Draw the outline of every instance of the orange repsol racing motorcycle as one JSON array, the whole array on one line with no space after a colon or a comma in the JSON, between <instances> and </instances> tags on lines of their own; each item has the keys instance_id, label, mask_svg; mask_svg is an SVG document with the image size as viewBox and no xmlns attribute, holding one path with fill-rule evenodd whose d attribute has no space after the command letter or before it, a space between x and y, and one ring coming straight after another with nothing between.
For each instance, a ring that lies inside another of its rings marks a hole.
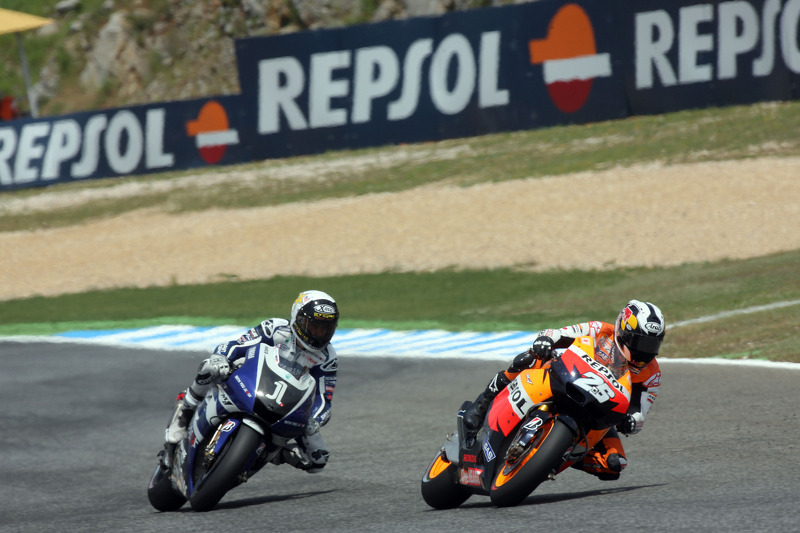
<instances>
[{"instance_id":1,"label":"orange repsol racing motorcycle","mask_svg":"<svg viewBox=\"0 0 800 533\"><path fill-rule=\"evenodd\" d=\"M593 338L587 336L578 338L571 346L545 363L521 372L491 403L483 424L472 439L465 435L463 415L470 402L463 403L457 417L457 431L449 436L423 476L421 490L424 501L435 509L456 508L474 494L490 496L492 503L499 506L513 506L521 502L545 480L550 479L584 457L605 435L609 430L625 419L631 396L631 378L626 359L616 348L612 349L612 362L607 366L596 360Z\"/></svg>"}]
</instances>

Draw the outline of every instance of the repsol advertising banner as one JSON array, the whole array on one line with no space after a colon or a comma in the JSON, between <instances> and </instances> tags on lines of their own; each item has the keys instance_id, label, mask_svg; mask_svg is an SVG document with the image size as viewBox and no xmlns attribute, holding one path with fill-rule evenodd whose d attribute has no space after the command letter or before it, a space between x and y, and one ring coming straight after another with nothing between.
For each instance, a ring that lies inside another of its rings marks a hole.
<instances>
[{"instance_id":1,"label":"repsol advertising banner","mask_svg":"<svg viewBox=\"0 0 800 533\"><path fill-rule=\"evenodd\" d=\"M541 1L514 6L473 10L439 17L420 18L346 28L237 40L236 47L244 107L254 110L251 134L257 153L270 157L308 151L474 135L492 132L616 118L628 115L623 76L618 73L624 57L612 52L622 50L615 25L609 23L609 3Z\"/></svg>"},{"instance_id":2,"label":"repsol advertising banner","mask_svg":"<svg viewBox=\"0 0 800 533\"><path fill-rule=\"evenodd\" d=\"M799 98L800 85L800 0L740 0L705 2L681 0L542 0L523 4L466 11L440 16L237 40L236 49L241 95L151 105L0 124L0 190L109 176L122 176L395 143L416 142L573 123L583 123L684 109Z\"/></svg>"},{"instance_id":3,"label":"repsol advertising banner","mask_svg":"<svg viewBox=\"0 0 800 533\"><path fill-rule=\"evenodd\" d=\"M37 120L22 120L0 124L0 189L13 189L103 177L125 176L192 168L219 163L232 163L252 160L252 155L239 133L244 114L238 104L239 97L221 97L89 112Z\"/></svg>"},{"instance_id":4,"label":"repsol advertising banner","mask_svg":"<svg viewBox=\"0 0 800 533\"><path fill-rule=\"evenodd\" d=\"M544 0L520 5L465 11L444 16L381 23L358 27L238 40L236 46L244 107L254 110L248 134L259 157L273 157L338 148L437 139L600 120L690 108L798 98L800 0L741 0L716 2L616 0L580 1Z\"/></svg>"},{"instance_id":5,"label":"repsol advertising banner","mask_svg":"<svg viewBox=\"0 0 800 533\"><path fill-rule=\"evenodd\" d=\"M668 0L659 2L645 1L614 2L608 4L616 7L613 18L621 61L614 61L619 67L619 74L625 78L626 92L632 114L660 113L690 108L752 103L760 101L797 99L800 94L800 44L798 38L800 27L800 0L744 0L716 2L694 2Z\"/></svg>"}]
</instances>

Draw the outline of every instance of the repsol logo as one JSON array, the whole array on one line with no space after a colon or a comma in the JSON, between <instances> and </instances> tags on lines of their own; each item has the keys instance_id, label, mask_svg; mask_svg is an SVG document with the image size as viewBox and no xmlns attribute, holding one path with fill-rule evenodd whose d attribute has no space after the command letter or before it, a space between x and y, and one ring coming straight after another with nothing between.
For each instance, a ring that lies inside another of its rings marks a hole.
<instances>
[{"instance_id":1,"label":"repsol logo","mask_svg":"<svg viewBox=\"0 0 800 533\"><path fill-rule=\"evenodd\" d=\"M779 0L765 0L759 9L748 1L736 1L698 4L679 8L676 18L665 10L641 12L635 15L635 82L638 89L653 88L659 82L664 87L738 78L740 66L748 70L744 73L756 78L771 75L780 59L792 73L800 73L800 47L798 43L798 23L800 19L800 0L789 0L784 4Z\"/></svg>"},{"instance_id":2,"label":"repsol logo","mask_svg":"<svg viewBox=\"0 0 800 533\"><path fill-rule=\"evenodd\" d=\"M284 119L290 130L301 130L366 123L379 118L390 121L398 121L412 116L418 108L423 87L427 87L434 107L442 114L453 115L462 112L476 95L478 108L508 105L509 91L498 87L501 34L498 30L481 33L476 50L461 32L444 36L437 44L432 38L423 38L413 41L400 53L385 44L349 50L335 50L311 54L307 69L298 58L290 56L265 59L258 62L259 95L258 100L258 133L271 134L281 131Z\"/></svg>"},{"instance_id":3,"label":"repsol logo","mask_svg":"<svg viewBox=\"0 0 800 533\"><path fill-rule=\"evenodd\" d=\"M118 174L129 174L142 165L148 170L174 167L175 155L164 151L165 108L156 108L147 110L143 122L131 111L121 110L111 115L97 114L90 117L83 126L76 120L71 118L61 120L34 122L23 125L18 134L13 127L0 128L0 184L5 185L25 184L40 181L46 182L60 177L62 164L68 166L68 175L74 178L86 178L96 174L102 156L112 171Z\"/></svg>"},{"instance_id":4,"label":"repsol logo","mask_svg":"<svg viewBox=\"0 0 800 533\"><path fill-rule=\"evenodd\" d=\"M596 372L603 375L611 384L616 389L621 393L626 394L625 389L619 383L609 369L604 365L596 361L587 355L582 353L579 356Z\"/></svg>"}]
</instances>

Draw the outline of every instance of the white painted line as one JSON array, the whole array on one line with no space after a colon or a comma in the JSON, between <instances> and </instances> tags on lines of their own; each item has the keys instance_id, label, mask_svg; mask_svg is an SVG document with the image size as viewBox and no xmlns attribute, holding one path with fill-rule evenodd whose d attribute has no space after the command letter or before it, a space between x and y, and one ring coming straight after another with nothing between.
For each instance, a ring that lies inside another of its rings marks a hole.
<instances>
[{"instance_id":1,"label":"white painted line","mask_svg":"<svg viewBox=\"0 0 800 533\"><path fill-rule=\"evenodd\" d=\"M731 311L727 311L712 315L681 321L667 326L667 330L675 327L679 327L693 324L710 322L728 317L765 311L792 306L800 304L800 300L792 300L790 301L778 302Z\"/></svg>"}]
</instances>

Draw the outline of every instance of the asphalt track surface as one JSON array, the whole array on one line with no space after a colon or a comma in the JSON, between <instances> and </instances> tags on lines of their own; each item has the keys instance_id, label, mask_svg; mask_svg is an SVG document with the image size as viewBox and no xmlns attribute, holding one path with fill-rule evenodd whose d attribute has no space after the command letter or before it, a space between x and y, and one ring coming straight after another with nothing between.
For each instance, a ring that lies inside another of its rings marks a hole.
<instances>
[{"instance_id":1,"label":"asphalt track surface","mask_svg":"<svg viewBox=\"0 0 800 533\"><path fill-rule=\"evenodd\" d=\"M332 451L331 462L322 473L312 475L284 466L267 466L250 481L230 492L211 513L194 513L187 506L175 513L160 513L151 508L145 495L175 394L189 383L203 352L171 352L65 344L0 342L0 382L4 427L0 437L0 532L188 532L193 530L239 532L544 531L787 532L800 530L800 418L800 370L664 363L664 386L642 433L624 440L630 465L618 482L603 482L573 469L544 484L516 508L492 508L487 497L474 496L457 510L431 511L420 497L420 477L453 424L455 412L463 400L474 398L498 367L497 362L351 357L342 354L332 420L323 433Z\"/></svg>"}]
</instances>

